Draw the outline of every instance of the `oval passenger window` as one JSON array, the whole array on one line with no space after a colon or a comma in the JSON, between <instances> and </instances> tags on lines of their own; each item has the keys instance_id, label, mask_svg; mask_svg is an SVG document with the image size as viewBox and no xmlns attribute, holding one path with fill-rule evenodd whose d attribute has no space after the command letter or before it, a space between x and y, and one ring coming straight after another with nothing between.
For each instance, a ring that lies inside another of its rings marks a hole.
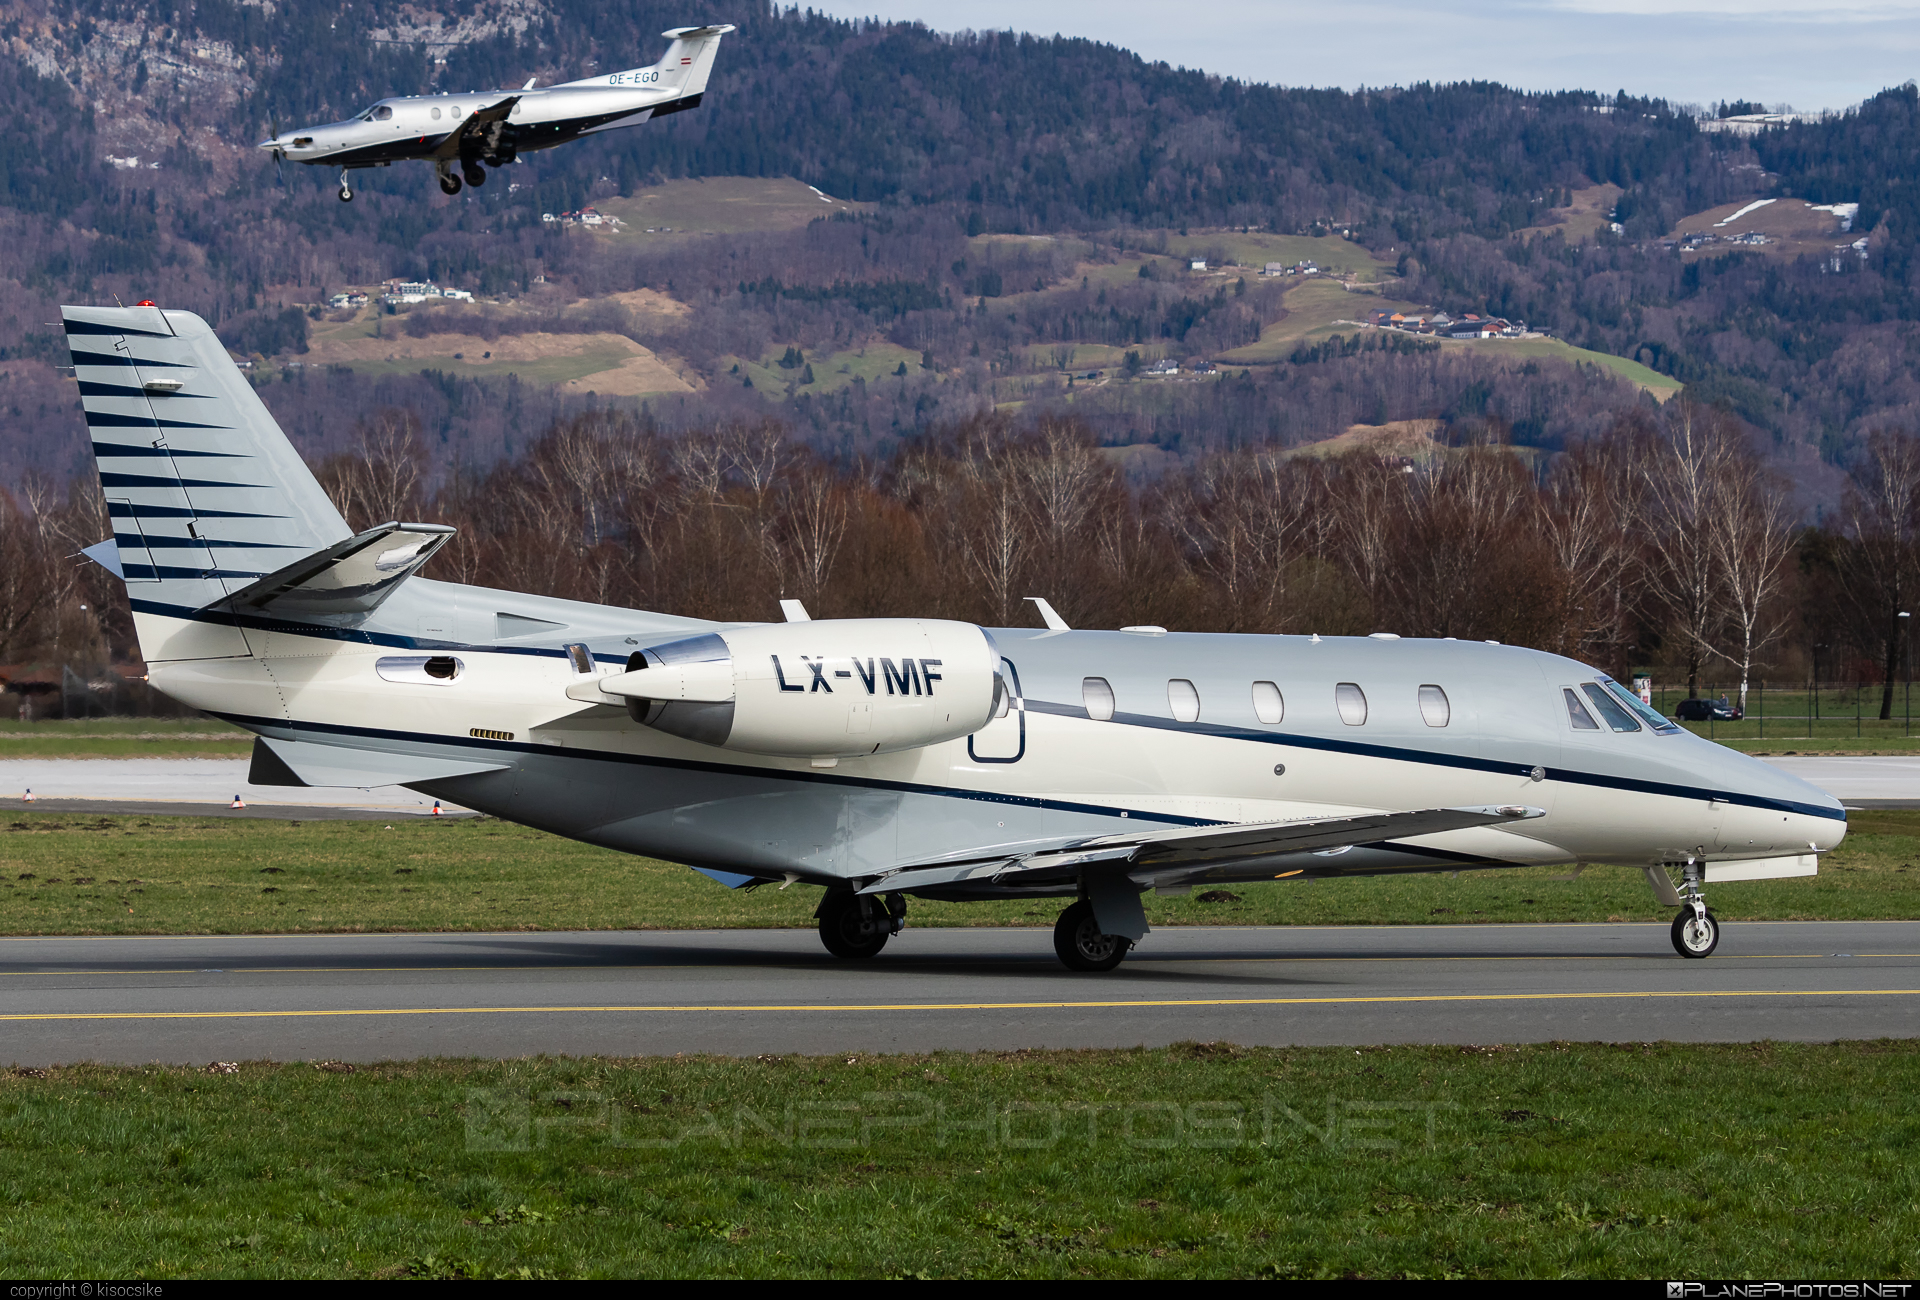
<instances>
[{"instance_id":1,"label":"oval passenger window","mask_svg":"<svg viewBox=\"0 0 1920 1300\"><path fill-rule=\"evenodd\" d=\"M438 106L431 109L431 116L433 120L439 120L442 116L442 111Z\"/></svg>"},{"instance_id":2,"label":"oval passenger window","mask_svg":"<svg viewBox=\"0 0 1920 1300\"><path fill-rule=\"evenodd\" d=\"M1282 694L1275 683L1268 681L1256 681L1252 687L1252 698L1256 716L1262 724L1275 725L1281 723L1284 717L1284 702Z\"/></svg>"},{"instance_id":3,"label":"oval passenger window","mask_svg":"<svg viewBox=\"0 0 1920 1300\"><path fill-rule=\"evenodd\" d=\"M1418 697L1421 713L1427 727L1442 728L1448 726L1450 719L1450 703L1444 690L1438 685L1427 684L1419 687Z\"/></svg>"},{"instance_id":4,"label":"oval passenger window","mask_svg":"<svg viewBox=\"0 0 1920 1300\"><path fill-rule=\"evenodd\" d=\"M1191 681L1183 679L1171 679L1168 684L1168 700L1173 717L1180 722L1194 722L1198 720L1200 711L1200 701L1197 690Z\"/></svg>"},{"instance_id":5,"label":"oval passenger window","mask_svg":"<svg viewBox=\"0 0 1920 1300\"><path fill-rule=\"evenodd\" d=\"M1356 683L1344 682L1336 685L1336 703L1341 720L1347 725L1358 726L1365 724L1368 710L1367 701L1362 689Z\"/></svg>"},{"instance_id":6,"label":"oval passenger window","mask_svg":"<svg viewBox=\"0 0 1920 1300\"><path fill-rule=\"evenodd\" d=\"M1088 716L1095 720L1111 720L1115 710L1115 697L1109 684L1104 678L1088 677L1083 680L1083 700Z\"/></svg>"}]
</instances>

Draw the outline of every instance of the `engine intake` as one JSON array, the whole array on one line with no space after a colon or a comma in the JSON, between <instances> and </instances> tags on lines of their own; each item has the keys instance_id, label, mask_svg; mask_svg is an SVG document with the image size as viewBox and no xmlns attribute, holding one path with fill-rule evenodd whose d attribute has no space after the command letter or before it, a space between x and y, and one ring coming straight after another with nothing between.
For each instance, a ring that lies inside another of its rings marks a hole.
<instances>
[{"instance_id":1,"label":"engine intake","mask_svg":"<svg viewBox=\"0 0 1920 1300\"><path fill-rule=\"evenodd\" d=\"M1001 690L998 650L985 632L975 625L935 620L860 619L749 626L667 642L631 656L627 672L598 681L601 692L627 698L630 715L641 724L695 742L743 752L786 757L849 757L904 750L959 739L982 729L993 715Z\"/></svg>"}]
</instances>

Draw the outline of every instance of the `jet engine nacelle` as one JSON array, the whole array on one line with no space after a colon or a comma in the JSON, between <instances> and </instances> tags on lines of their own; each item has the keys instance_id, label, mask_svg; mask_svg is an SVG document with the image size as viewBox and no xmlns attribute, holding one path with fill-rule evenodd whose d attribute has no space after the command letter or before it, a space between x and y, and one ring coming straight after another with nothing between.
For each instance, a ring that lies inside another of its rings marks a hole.
<instances>
[{"instance_id":1,"label":"jet engine nacelle","mask_svg":"<svg viewBox=\"0 0 1920 1300\"><path fill-rule=\"evenodd\" d=\"M749 753L789 757L838 758L904 750L957 739L981 730L995 713L1001 693L998 650L983 629L966 623L913 619L856 619L815 621L744 627L663 643L631 657L628 672L599 680L601 691L627 698L630 714L641 724L696 742Z\"/></svg>"}]
</instances>

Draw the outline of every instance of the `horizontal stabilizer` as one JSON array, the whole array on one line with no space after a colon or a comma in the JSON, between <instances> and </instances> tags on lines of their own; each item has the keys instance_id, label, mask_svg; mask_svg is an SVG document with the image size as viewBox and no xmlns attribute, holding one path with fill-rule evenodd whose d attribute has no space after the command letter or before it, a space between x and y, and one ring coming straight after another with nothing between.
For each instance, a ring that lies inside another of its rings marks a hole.
<instances>
[{"instance_id":1,"label":"horizontal stabilizer","mask_svg":"<svg viewBox=\"0 0 1920 1300\"><path fill-rule=\"evenodd\" d=\"M510 764L504 762L423 756L367 750L323 743L256 738L250 780L255 784L366 788L385 785L409 784L508 769Z\"/></svg>"},{"instance_id":2,"label":"horizontal stabilizer","mask_svg":"<svg viewBox=\"0 0 1920 1300\"><path fill-rule=\"evenodd\" d=\"M452 527L432 524L405 524L390 522L315 552L256 581L211 605L285 616L363 614L375 609L456 533Z\"/></svg>"},{"instance_id":3,"label":"horizontal stabilizer","mask_svg":"<svg viewBox=\"0 0 1920 1300\"><path fill-rule=\"evenodd\" d=\"M1035 852L1000 856L984 861L909 867L871 883L861 893L902 891L973 882L1032 883L1051 874L1068 877L1087 869L1126 870L1226 866L1293 853L1321 851L1544 817L1544 810L1515 804L1372 813L1304 820L1161 830L1093 838Z\"/></svg>"}]
</instances>

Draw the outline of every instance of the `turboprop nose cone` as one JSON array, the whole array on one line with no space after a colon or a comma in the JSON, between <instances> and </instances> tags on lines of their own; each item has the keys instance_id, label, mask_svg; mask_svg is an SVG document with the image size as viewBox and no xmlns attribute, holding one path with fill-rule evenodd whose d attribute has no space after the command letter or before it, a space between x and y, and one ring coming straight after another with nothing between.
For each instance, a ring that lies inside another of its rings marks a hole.
<instances>
[{"instance_id":1,"label":"turboprop nose cone","mask_svg":"<svg viewBox=\"0 0 1920 1300\"><path fill-rule=\"evenodd\" d=\"M258 143L255 148L265 150L271 150L284 147L277 138L269 138Z\"/></svg>"}]
</instances>

